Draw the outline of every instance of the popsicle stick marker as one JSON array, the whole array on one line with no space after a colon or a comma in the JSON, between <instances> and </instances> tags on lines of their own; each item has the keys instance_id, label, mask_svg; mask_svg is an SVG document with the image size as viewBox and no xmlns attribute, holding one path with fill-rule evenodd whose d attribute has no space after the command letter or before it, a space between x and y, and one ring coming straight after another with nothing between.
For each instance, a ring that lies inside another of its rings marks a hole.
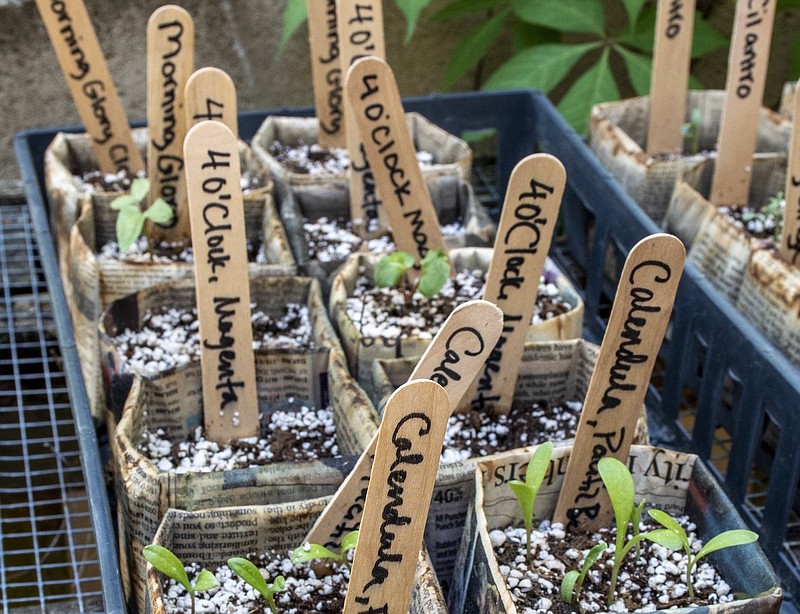
<instances>
[{"instance_id":1,"label":"popsicle stick marker","mask_svg":"<svg viewBox=\"0 0 800 614\"><path fill-rule=\"evenodd\" d=\"M227 126L234 134L238 136L237 96L235 86L229 75L220 69L212 67L204 67L194 72L189 78L186 85L186 96L187 122L190 127L199 122L211 120L221 122Z\"/></svg>"},{"instance_id":2,"label":"popsicle stick marker","mask_svg":"<svg viewBox=\"0 0 800 614\"><path fill-rule=\"evenodd\" d=\"M358 131L355 127L352 104L344 91L343 104L345 120L345 134L346 144L351 162L348 174L351 219L354 228L362 237L371 238L385 231L385 216L382 212L380 196L375 185L375 180L366 158L366 154ZM348 67L355 61L363 57L374 56L385 60L385 45L382 4L382 0L337 0L338 26L340 48L343 67Z\"/></svg>"},{"instance_id":3,"label":"popsicle stick marker","mask_svg":"<svg viewBox=\"0 0 800 614\"><path fill-rule=\"evenodd\" d=\"M786 261L796 265L800 265L800 96L796 91L793 107L793 116L792 133L789 148L789 157L787 165L787 177L785 191L785 197L786 203L784 213L784 222L779 249L781 255Z\"/></svg>"},{"instance_id":4,"label":"popsicle stick marker","mask_svg":"<svg viewBox=\"0 0 800 614\"><path fill-rule=\"evenodd\" d=\"M763 99L776 5L776 0L761 0L757 3L750 0L738 0L729 55L725 105L722 113L715 168L710 197L711 202L717 206L748 204L749 192L752 176L752 160L756 145L758 126L758 115Z\"/></svg>"},{"instance_id":5,"label":"popsicle stick marker","mask_svg":"<svg viewBox=\"0 0 800 614\"><path fill-rule=\"evenodd\" d=\"M445 422L456 409L501 333L503 322L502 313L498 307L487 301L477 300L468 302L456 308L442 325L410 376L409 381L429 379L442 386L447 391L450 403L445 418ZM343 536L359 527L378 437L376 433L349 474L306 536L305 541L322 544L328 547L338 547Z\"/></svg>"},{"instance_id":6,"label":"popsicle stick marker","mask_svg":"<svg viewBox=\"0 0 800 614\"><path fill-rule=\"evenodd\" d=\"M487 275L484 299L497 304L504 314L503 332L480 374L474 383L470 396L472 409L492 411L496 414L507 414L511 408L522 353L536 303L539 283L557 220L566 181L566 172L559 160L548 154L534 154L520 161L512 171L495 240L494 253Z\"/></svg>"},{"instance_id":7,"label":"popsicle stick marker","mask_svg":"<svg viewBox=\"0 0 800 614\"><path fill-rule=\"evenodd\" d=\"M312 73L312 81L316 112L319 124L318 137L318 144L323 147L345 147L344 118L342 102L342 67L337 24L337 0L307 0L307 16Z\"/></svg>"},{"instance_id":8,"label":"popsicle stick marker","mask_svg":"<svg viewBox=\"0 0 800 614\"><path fill-rule=\"evenodd\" d=\"M357 60L349 69L345 79L345 88L352 104L358 130L390 223L397 249L412 254L418 263L429 250L445 249L439 223L425 182L418 164L412 139L407 126L398 88L393 74L387 63L378 58L368 57Z\"/></svg>"},{"instance_id":9,"label":"popsicle stick marker","mask_svg":"<svg viewBox=\"0 0 800 614\"><path fill-rule=\"evenodd\" d=\"M668 234L656 234L642 240L630 251L622 272L609 321L586 396L571 455L553 520L564 523L568 530L577 526L592 530L608 524L613 512L597 468L598 461L605 456L611 456L624 462L631 446L641 405L644 400L652 370L670 317L685 258L685 250L680 240Z\"/></svg>"},{"instance_id":10,"label":"popsicle stick marker","mask_svg":"<svg viewBox=\"0 0 800 614\"><path fill-rule=\"evenodd\" d=\"M162 197L173 210L173 220L168 226L154 225L150 235L157 240L188 242L190 235L183 154L183 144L187 130L185 102L185 86L194 69L194 25L190 14L182 8L174 5L159 7L151 16L147 28L147 114L148 132L147 155L147 174L150 181L150 202Z\"/></svg>"},{"instance_id":11,"label":"popsicle stick marker","mask_svg":"<svg viewBox=\"0 0 800 614\"><path fill-rule=\"evenodd\" d=\"M83 1L55 2L48 0L36 0L36 5L42 18L82 123L91 138L91 144L99 169L105 173L127 172L131 176L144 170L144 162L133 140L128 120L110 73L96 34Z\"/></svg>"},{"instance_id":12,"label":"popsicle stick marker","mask_svg":"<svg viewBox=\"0 0 800 614\"><path fill-rule=\"evenodd\" d=\"M447 423L450 404L447 393L441 386L432 381L418 380L406 383L395 391L387 403L379 436L356 549L344 609L345 614L368 611L389 614L407 614L416 569Z\"/></svg>"},{"instance_id":13,"label":"popsicle stick marker","mask_svg":"<svg viewBox=\"0 0 800 614\"><path fill-rule=\"evenodd\" d=\"M209 438L219 443L259 435L259 426L252 335L243 203L241 192L238 142L230 129L220 122L206 121L191 128L185 140L184 153L186 164L200 338L205 429Z\"/></svg>"},{"instance_id":14,"label":"popsicle stick marker","mask_svg":"<svg viewBox=\"0 0 800 614\"><path fill-rule=\"evenodd\" d=\"M653 63L651 79L649 118L648 122L647 151L651 156L660 153L680 154L683 150L683 136L680 131L686 116L686 102L690 65L695 6L695 0L658 0Z\"/></svg>"}]
</instances>

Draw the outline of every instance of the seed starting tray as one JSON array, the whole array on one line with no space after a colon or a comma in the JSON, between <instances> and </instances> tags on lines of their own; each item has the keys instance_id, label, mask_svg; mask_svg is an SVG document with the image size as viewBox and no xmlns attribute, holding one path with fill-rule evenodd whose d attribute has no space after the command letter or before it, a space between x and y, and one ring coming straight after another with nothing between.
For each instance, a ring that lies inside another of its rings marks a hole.
<instances>
[{"instance_id":1,"label":"seed starting tray","mask_svg":"<svg viewBox=\"0 0 800 614\"><path fill-rule=\"evenodd\" d=\"M761 535L761 544L780 576L788 597L800 591L800 424L795 414L800 410L800 372L756 328L738 313L690 264L685 267L669 330L646 398L653 442L698 454L708 465L749 525ZM625 255L641 238L660 231L595 158L542 94L531 90L434 96L405 100L406 111L416 111L453 134L490 132L488 164L477 154L473 178L478 196L497 220L510 171L521 158L533 152L548 152L559 158L566 167L568 182L562 206L562 218L551 254L580 289L585 301L585 336L598 343L602 337ZM43 154L57 129L20 132L15 142L46 276L82 453L97 542L105 545L98 549L106 611L122 611L112 527L105 496L96 441L56 264L43 187ZM311 109L283 109L240 114L240 137L249 140L267 115L312 115ZM796 610L787 602L786 612Z\"/></svg>"}]
</instances>

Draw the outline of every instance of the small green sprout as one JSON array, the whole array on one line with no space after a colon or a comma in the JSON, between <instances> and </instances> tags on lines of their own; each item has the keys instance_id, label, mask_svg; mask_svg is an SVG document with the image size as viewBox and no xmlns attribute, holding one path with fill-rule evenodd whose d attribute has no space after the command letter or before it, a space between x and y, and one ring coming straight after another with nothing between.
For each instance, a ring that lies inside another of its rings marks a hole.
<instances>
[{"instance_id":1,"label":"small green sprout","mask_svg":"<svg viewBox=\"0 0 800 614\"><path fill-rule=\"evenodd\" d=\"M192 586L182 562L168 549L160 545L150 544L144 548L143 553L146 560L158 571L182 585L190 595L191 603L191 613L195 614L195 596L197 592L204 592L219 586L218 582L212 573L204 569L198 574L196 582Z\"/></svg>"},{"instance_id":2,"label":"small green sprout","mask_svg":"<svg viewBox=\"0 0 800 614\"><path fill-rule=\"evenodd\" d=\"M298 564L318 559L330 559L342 563L349 569L351 569L351 564L347 555L350 550L354 550L357 543L359 531L356 530L349 533L343 538L339 549L339 553L334 552L324 546L316 544L306 544L295 549L290 555L290 559L293 564Z\"/></svg>"},{"instance_id":3,"label":"small green sprout","mask_svg":"<svg viewBox=\"0 0 800 614\"><path fill-rule=\"evenodd\" d=\"M631 522L634 538L637 538L640 533L640 527L644 505L646 501L642 499L639 504L632 509ZM638 560L641 553L641 545L640 541L637 541L636 546L636 556Z\"/></svg>"},{"instance_id":4,"label":"small green sprout","mask_svg":"<svg viewBox=\"0 0 800 614\"><path fill-rule=\"evenodd\" d=\"M420 262L421 270L415 287L411 287L406 290L407 297L412 295L414 290L418 290L422 294L429 298L438 293L445 284L450 275L450 263L446 252L442 248L434 250L429 250ZM414 266L414 259L412 255L402 251L398 251L383 256L376 267L373 277L376 285L381 288L388 287L398 287L405 278L409 269Z\"/></svg>"},{"instance_id":5,"label":"small green sprout","mask_svg":"<svg viewBox=\"0 0 800 614\"><path fill-rule=\"evenodd\" d=\"M127 252L133 244L141 236L146 219L158 224L168 224L173 218L173 211L167 202L161 198L158 198L142 212L141 204L149 192L149 181L144 178L135 178L131 183L129 194L124 194L113 199L109 206L118 212L116 227L117 242L121 253Z\"/></svg>"},{"instance_id":6,"label":"small green sprout","mask_svg":"<svg viewBox=\"0 0 800 614\"><path fill-rule=\"evenodd\" d=\"M686 143L686 148L691 155L697 155L699 148L699 125L702 118L701 113L699 109L692 109L690 116L690 120L681 126L681 133Z\"/></svg>"},{"instance_id":7,"label":"small green sprout","mask_svg":"<svg viewBox=\"0 0 800 614\"><path fill-rule=\"evenodd\" d=\"M691 572L701 558L712 552L725 548L752 543L758 539L758 535L752 531L740 529L726 531L712 538L694 556L686 533L679 523L667 513L660 510L653 509L648 512L651 517L668 531L674 534L678 539L677 547L673 547L674 541L669 545L656 540L652 540L672 550L676 550L682 547L687 557L686 582L690 599L694 599L694 591Z\"/></svg>"},{"instance_id":8,"label":"small green sprout","mask_svg":"<svg viewBox=\"0 0 800 614\"><path fill-rule=\"evenodd\" d=\"M767 220L772 220L773 236L776 241L780 241L783 224L784 202L784 194L782 191L770 198L767 204L759 210L751 210L745 211L742 215L743 221L748 222L756 219L760 219L766 228L768 227Z\"/></svg>"},{"instance_id":9,"label":"small green sprout","mask_svg":"<svg viewBox=\"0 0 800 614\"><path fill-rule=\"evenodd\" d=\"M572 603L573 599L577 599L586 576L589 570L598 558L609 546L604 542L600 542L591 548L582 564L580 572L575 570L568 571L562 581L560 590L562 598L566 603Z\"/></svg>"},{"instance_id":10,"label":"small green sprout","mask_svg":"<svg viewBox=\"0 0 800 614\"><path fill-rule=\"evenodd\" d=\"M285 589L285 578L281 575L277 576L271 585L267 583L258 567L249 560L242 557L234 557L227 561L228 567L247 584L263 596L267 602L273 614L277 614L277 606L273 595Z\"/></svg>"},{"instance_id":11,"label":"small green sprout","mask_svg":"<svg viewBox=\"0 0 800 614\"><path fill-rule=\"evenodd\" d=\"M521 510L526 531L526 556L529 566L531 562L531 538L535 501L549 465L553 449L553 443L548 441L538 446L528 464L524 481L510 480L509 486L517 499Z\"/></svg>"}]
</instances>

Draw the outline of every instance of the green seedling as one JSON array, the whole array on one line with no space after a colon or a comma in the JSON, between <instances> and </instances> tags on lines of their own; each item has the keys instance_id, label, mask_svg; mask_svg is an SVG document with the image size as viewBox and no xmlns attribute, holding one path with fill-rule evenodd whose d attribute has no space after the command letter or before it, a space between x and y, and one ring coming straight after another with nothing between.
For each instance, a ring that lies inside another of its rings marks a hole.
<instances>
[{"instance_id":1,"label":"green seedling","mask_svg":"<svg viewBox=\"0 0 800 614\"><path fill-rule=\"evenodd\" d=\"M605 542L600 542L591 548L582 565L580 572L576 570L569 571L562 580L561 589L560 588L562 599L567 603L572 603L573 599L577 599L586 576L589 570L598 558L608 547Z\"/></svg>"},{"instance_id":2,"label":"green seedling","mask_svg":"<svg viewBox=\"0 0 800 614\"><path fill-rule=\"evenodd\" d=\"M127 252L142 234L146 219L158 224L168 224L173 218L173 211L164 199L158 198L148 207L143 211L140 205L149 192L149 180L142 178L135 178L131 183L129 194L124 194L113 199L109 206L118 212L116 224L116 234L120 252Z\"/></svg>"},{"instance_id":3,"label":"green seedling","mask_svg":"<svg viewBox=\"0 0 800 614\"><path fill-rule=\"evenodd\" d=\"M415 290L430 298L439 292L445 284L450 275L450 263L446 252L442 248L428 251L420 262L421 270L415 285L408 285L403 289L408 303ZM398 251L385 255L379 262L373 276L375 284L379 287L399 287L403 281L407 279L406 275L409 269L413 267L415 262L412 255L402 251Z\"/></svg>"},{"instance_id":4,"label":"green seedling","mask_svg":"<svg viewBox=\"0 0 800 614\"><path fill-rule=\"evenodd\" d=\"M277 607L274 595L285 589L285 578L281 575L277 576L271 585L267 583L258 567L249 560L242 557L234 557L227 561L228 567L247 584L263 596L267 602L273 614L277 614Z\"/></svg>"},{"instance_id":5,"label":"green seedling","mask_svg":"<svg viewBox=\"0 0 800 614\"><path fill-rule=\"evenodd\" d=\"M686 532L677 521L668 514L660 510L653 509L648 512L651 517L668 531L674 534L678 540L677 548L656 540L651 540L675 551L682 547L687 557L686 582L690 599L694 599L694 590L692 580L692 571L700 559L712 552L730 547L749 544L757 540L759 535L751 531L740 529L726 531L710 539L697 553L693 555L690 543Z\"/></svg>"},{"instance_id":6,"label":"green seedling","mask_svg":"<svg viewBox=\"0 0 800 614\"><path fill-rule=\"evenodd\" d=\"M640 527L644 505L645 505L645 500L644 498L640 501L639 505L634 507L631 517L631 522L634 538L638 538L640 531ZM636 544L636 556L637 560L641 554L641 541L639 540Z\"/></svg>"},{"instance_id":7,"label":"green seedling","mask_svg":"<svg viewBox=\"0 0 800 614\"><path fill-rule=\"evenodd\" d=\"M699 109L693 109L691 112L689 121L682 125L681 132L686 144L686 148L690 155L697 155L699 148L699 126L701 119L701 113Z\"/></svg>"},{"instance_id":8,"label":"green seedling","mask_svg":"<svg viewBox=\"0 0 800 614\"><path fill-rule=\"evenodd\" d=\"M355 530L347 534L342 540L338 553L318 544L305 544L295 549L290 555L290 559L293 564L298 564L319 559L329 559L344 564L348 569L351 569L351 564L347 556L349 551L355 549L357 543L359 531Z\"/></svg>"},{"instance_id":9,"label":"green seedling","mask_svg":"<svg viewBox=\"0 0 800 614\"><path fill-rule=\"evenodd\" d=\"M757 219L761 219L762 223L767 227L767 220L772 220L773 226L773 236L776 241L780 241L783 224L784 200L785 200L783 192L778 192L775 196L771 197L766 205L759 210L751 210L745 211L742 215L742 219L747 222Z\"/></svg>"},{"instance_id":10,"label":"green seedling","mask_svg":"<svg viewBox=\"0 0 800 614\"><path fill-rule=\"evenodd\" d=\"M530 460L527 467L524 481L510 480L509 486L517 499L521 510L526 531L526 556L528 564L531 565L531 538L535 501L543 481L552 456L553 446L552 442L545 442L537 447Z\"/></svg>"},{"instance_id":11,"label":"green seedling","mask_svg":"<svg viewBox=\"0 0 800 614\"><path fill-rule=\"evenodd\" d=\"M192 584L181 561L168 549L160 545L150 544L144 548L143 553L146 560L158 571L177 582L186 589L190 596L191 602L191 613L195 614L195 597L196 593L210 590L220 585L212 573L204 569L198 574L196 582Z\"/></svg>"}]
</instances>

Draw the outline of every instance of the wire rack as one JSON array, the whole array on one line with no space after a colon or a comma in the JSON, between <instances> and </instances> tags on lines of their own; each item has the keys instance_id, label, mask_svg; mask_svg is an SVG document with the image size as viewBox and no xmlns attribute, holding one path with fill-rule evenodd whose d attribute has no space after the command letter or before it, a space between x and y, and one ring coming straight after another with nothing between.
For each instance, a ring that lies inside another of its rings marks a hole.
<instances>
[{"instance_id":1,"label":"wire rack","mask_svg":"<svg viewBox=\"0 0 800 614\"><path fill-rule=\"evenodd\" d=\"M82 469L78 441L60 358L51 306L27 205L0 205L0 419L0 585L3 612L103 612L102 590L96 545Z\"/></svg>"}]
</instances>

